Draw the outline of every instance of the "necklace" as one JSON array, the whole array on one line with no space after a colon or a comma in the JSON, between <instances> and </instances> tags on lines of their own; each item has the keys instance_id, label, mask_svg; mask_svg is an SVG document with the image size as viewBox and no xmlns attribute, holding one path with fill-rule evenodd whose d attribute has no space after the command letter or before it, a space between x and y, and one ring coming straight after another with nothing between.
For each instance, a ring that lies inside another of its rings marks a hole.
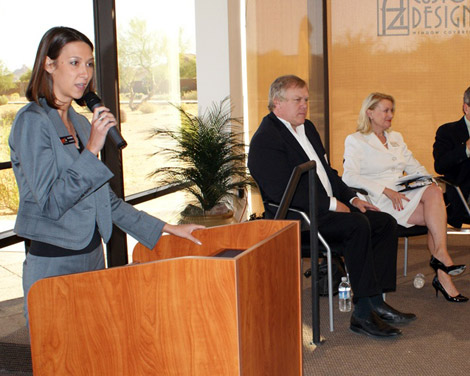
<instances>
[{"instance_id":1,"label":"necklace","mask_svg":"<svg viewBox=\"0 0 470 376\"><path fill-rule=\"evenodd\" d=\"M377 137L382 144L386 147L387 147L388 141L385 135L383 134L380 136L383 136L385 140L386 141L382 141L377 133L376 135Z\"/></svg>"}]
</instances>

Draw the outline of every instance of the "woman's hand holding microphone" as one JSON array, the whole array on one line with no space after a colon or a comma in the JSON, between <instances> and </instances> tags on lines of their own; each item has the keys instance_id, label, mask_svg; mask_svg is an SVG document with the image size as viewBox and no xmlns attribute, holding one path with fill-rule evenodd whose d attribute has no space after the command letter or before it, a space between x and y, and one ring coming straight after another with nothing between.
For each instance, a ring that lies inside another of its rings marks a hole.
<instances>
[{"instance_id":1,"label":"woman's hand holding microphone","mask_svg":"<svg viewBox=\"0 0 470 376\"><path fill-rule=\"evenodd\" d=\"M117 124L116 118L114 116L107 107L101 106L94 109L91 124L91 132L86 148L91 152L96 155L100 152L104 145L109 129Z\"/></svg>"}]
</instances>

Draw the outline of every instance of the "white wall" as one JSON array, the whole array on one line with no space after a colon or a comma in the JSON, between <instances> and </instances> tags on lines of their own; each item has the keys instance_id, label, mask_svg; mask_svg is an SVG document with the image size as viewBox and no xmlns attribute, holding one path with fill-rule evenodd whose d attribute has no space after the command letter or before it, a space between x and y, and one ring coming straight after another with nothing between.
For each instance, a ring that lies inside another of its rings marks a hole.
<instances>
[{"instance_id":1,"label":"white wall","mask_svg":"<svg viewBox=\"0 0 470 376\"><path fill-rule=\"evenodd\" d=\"M230 50L229 5L229 0L195 0L196 30L197 85L199 109L200 115L213 102L218 102L229 95L235 100L231 91L231 75L230 68L231 64L230 59L237 61L240 57L240 51ZM231 16L239 20L239 15L235 14ZM231 65L236 65L234 61Z\"/></svg>"},{"instance_id":2,"label":"white wall","mask_svg":"<svg viewBox=\"0 0 470 376\"><path fill-rule=\"evenodd\" d=\"M230 96L232 112L231 116L238 118L243 118L242 49L240 26L240 0L195 0L196 52L197 77L198 110L200 115L214 102L220 102L225 96ZM246 220L250 210L245 208L247 196L243 199L238 199L233 202L236 220Z\"/></svg>"}]
</instances>

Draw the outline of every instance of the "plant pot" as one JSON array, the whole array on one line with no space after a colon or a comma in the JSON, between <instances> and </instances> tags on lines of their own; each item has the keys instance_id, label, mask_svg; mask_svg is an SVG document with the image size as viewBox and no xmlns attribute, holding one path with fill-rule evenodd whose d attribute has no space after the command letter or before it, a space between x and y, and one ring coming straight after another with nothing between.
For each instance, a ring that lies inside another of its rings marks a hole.
<instances>
[{"instance_id":1,"label":"plant pot","mask_svg":"<svg viewBox=\"0 0 470 376\"><path fill-rule=\"evenodd\" d=\"M182 224L191 224L189 223L199 224L203 225L207 227L212 227L216 226L229 224L234 223L233 211L229 210L227 213L215 215L200 215L202 216L194 215L185 215L182 213L179 223Z\"/></svg>"}]
</instances>

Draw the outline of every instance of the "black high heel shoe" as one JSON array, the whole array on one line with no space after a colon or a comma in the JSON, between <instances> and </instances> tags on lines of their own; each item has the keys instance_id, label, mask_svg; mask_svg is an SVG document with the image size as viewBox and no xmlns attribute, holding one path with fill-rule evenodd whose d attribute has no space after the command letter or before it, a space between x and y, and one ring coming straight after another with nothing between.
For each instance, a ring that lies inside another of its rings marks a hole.
<instances>
[{"instance_id":1,"label":"black high heel shoe","mask_svg":"<svg viewBox=\"0 0 470 376\"><path fill-rule=\"evenodd\" d=\"M466 302L470 299L460 294L454 297L450 296L441 284L436 274L432 282L432 285L436 291L436 298L438 295L438 290L442 293L446 300L450 301L451 302Z\"/></svg>"},{"instance_id":2,"label":"black high heel shoe","mask_svg":"<svg viewBox=\"0 0 470 376\"><path fill-rule=\"evenodd\" d=\"M433 256L432 256L430 261L430 265L436 272L436 274L438 269L439 269L452 276L456 276L461 274L465 271L466 267L466 265L452 265L447 267L441 262Z\"/></svg>"}]
</instances>

